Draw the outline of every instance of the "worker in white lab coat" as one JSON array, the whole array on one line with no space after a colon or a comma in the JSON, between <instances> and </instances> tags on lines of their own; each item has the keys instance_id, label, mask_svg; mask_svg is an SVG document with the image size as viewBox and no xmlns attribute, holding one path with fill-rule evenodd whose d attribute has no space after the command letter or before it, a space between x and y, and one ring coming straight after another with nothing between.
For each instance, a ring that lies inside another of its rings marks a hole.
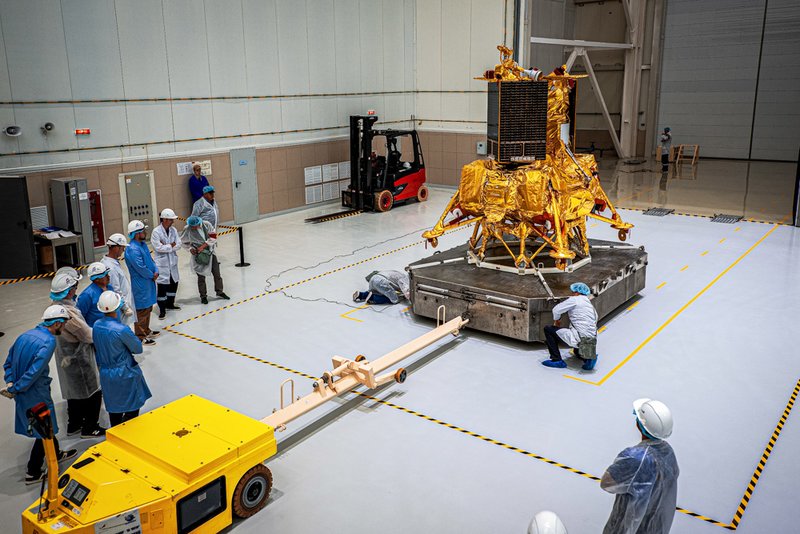
<instances>
[{"instance_id":1,"label":"worker in white lab coat","mask_svg":"<svg viewBox=\"0 0 800 534\"><path fill-rule=\"evenodd\" d=\"M160 213L160 223L151 233L151 243L154 253L154 259L158 272L158 276L156 280L157 290L157 302L159 309L159 319L164 319L166 315L166 310L177 310L181 308L175 305L175 299L179 281L178 258L177 252L181 247L181 241L178 233L174 226L174 221L178 218L172 209L166 208Z\"/></svg>"},{"instance_id":2,"label":"worker in white lab coat","mask_svg":"<svg viewBox=\"0 0 800 534\"><path fill-rule=\"evenodd\" d=\"M108 253L101 259L101 263L109 269L109 286L123 298L121 323L131 326L135 320L135 304L131 284L129 278L123 270L120 262L127 247L128 241L124 235L116 233L110 236L107 241Z\"/></svg>"},{"instance_id":3,"label":"worker in white lab coat","mask_svg":"<svg viewBox=\"0 0 800 534\"><path fill-rule=\"evenodd\" d=\"M597 313L589 299L590 289L586 284L580 282L570 285L573 295L557 305L552 309L554 325L544 326L545 340L551 358L541 363L545 366L553 368L563 368L567 367L561 356L558 345L559 339L574 349L571 354L583 360L583 370L592 370L596 363ZM570 324L568 328L561 328L560 319L565 312L568 316Z\"/></svg>"}]
</instances>

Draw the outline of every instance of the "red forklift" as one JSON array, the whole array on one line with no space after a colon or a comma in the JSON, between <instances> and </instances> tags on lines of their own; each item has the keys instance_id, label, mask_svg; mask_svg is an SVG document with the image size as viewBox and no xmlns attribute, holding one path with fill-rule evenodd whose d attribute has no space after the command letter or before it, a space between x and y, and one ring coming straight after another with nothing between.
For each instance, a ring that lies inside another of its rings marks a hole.
<instances>
[{"instance_id":1,"label":"red forklift","mask_svg":"<svg viewBox=\"0 0 800 534\"><path fill-rule=\"evenodd\" d=\"M315 223L342 217L354 212L371 211L387 212L395 205L414 199L420 202L427 201L428 195L425 167L417 130L375 130L371 127L378 119L377 115L350 116L350 163L351 175L349 187L341 193L342 206L351 210L312 218L305 221ZM385 155L380 155L374 150L376 137L380 139L381 144L385 143ZM401 153L400 148L405 150L405 155Z\"/></svg>"}]
</instances>

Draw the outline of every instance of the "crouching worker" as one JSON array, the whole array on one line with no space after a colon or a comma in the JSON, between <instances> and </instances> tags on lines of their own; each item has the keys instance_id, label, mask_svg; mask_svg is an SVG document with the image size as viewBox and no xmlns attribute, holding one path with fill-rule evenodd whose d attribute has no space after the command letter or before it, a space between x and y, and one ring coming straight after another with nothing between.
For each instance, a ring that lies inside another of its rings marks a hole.
<instances>
[{"instance_id":1,"label":"crouching worker","mask_svg":"<svg viewBox=\"0 0 800 534\"><path fill-rule=\"evenodd\" d=\"M356 291L353 295L353 302L365 302L368 304L397 304L401 298L409 299L410 295L410 287L408 274L403 272L392 270L386 271L374 271L365 277L368 283L368 291Z\"/></svg>"},{"instance_id":2,"label":"crouching worker","mask_svg":"<svg viewBox=\"0 0 800 534\"><path fill-rule=\"evenodd\" d=\"M570 285L573 295L554 307L552 311L555 324L544 327L545 341L551 358L541 363L545 366L553 368L563 368L567 367L561 356L558 344L560 340L573 348L572 355L577 357L584 361L582 368L586 370L592 370L595 366L597 358L596 348L597 328L597 313L588 297L590 293L590 289L586 284L580 282ZM560 324L560 318L565 312L568 316L571 325L567 328L562 328Z\"/></svg>"},{"instance_id":3,"label":"crouching worker","mask_svg":"<svg viewBox=\"0 0 800 534\"><path fill-rule=\"evenodd\" d=\"M118 294L112 291L104 291L98 300L97 307L105 316L93 326L93 335L99 372L100 383L103 391L106 408L109 414L110 423L112 427L138 416L140 409L151 395L142 371L133 355L143 353L142 342L130 329L119 321L117 311L122 304L122 300Z\"/></svg>"}]
</instances>

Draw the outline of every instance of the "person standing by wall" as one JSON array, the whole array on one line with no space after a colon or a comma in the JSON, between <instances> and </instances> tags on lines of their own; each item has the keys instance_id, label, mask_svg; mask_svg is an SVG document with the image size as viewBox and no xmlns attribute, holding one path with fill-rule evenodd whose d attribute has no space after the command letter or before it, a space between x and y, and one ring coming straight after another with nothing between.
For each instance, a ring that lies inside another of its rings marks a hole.
<instances>
[{"instance_id":1,"label":"person standing by wall","mask_svg":"<svg viewBox=\"0 0 800 534\"><path fill-rule=\"evenodd\" d=\"M206 176L202 175L202 167L198 164L193 164L193 175L189 177L188 184L190 193L193 204L200 198L202 197L204 187L209 186L210 184Z\"/></svg>"},{"instance_id":2,"label":"person standing by wall","mask_svg":"<svg viewBox=\"0 0 800 534\"><path fill-rule=\"evenodd\" d=\"M142 371L133 355L143 353L142 342L125 326L117 320L117 311L121 303L120 296L110 290L102 294L98 303L98 309L106 315L96 323L93 332L101 385L106 394L105 399L106 408L109 413L110 423L112 427L138 416L141 408L152 395L147 385Z\"/></svg>"},{"instance_id":3,"label":"person standing by wall","mask_svg":"<svg viewBox=\"0 0 800 534\"><path fill-rule=\"evenodd\" d=\"M159 274L146 243L147 235L144 223L138 220L132 220L127 227L131 241L127 248L126 256L136 308L136 314L137 318L134 327L136 335L144 345L155 345L155 339L160 333L149 328L151 310L156 301L156 280Z\"/></svg>"},{"instance_id":4,"label":"person standing by wall","mask_svg":"<svg viewBox=\"0 0 800 534\"><path fill-rule=\"evenodd\" d=\"M671 128L665 127L660 137L661 156L662 168L662 172L668 170L672 139Z\"/></svg>"},{"instance_id":5,"label":"person standing by wall","mask_svg":"<svg viewBox=\"0 0 800 534\"><path fill-rule=\"evenodd\" d=\"M39 325L19 336L11 347L3 367L6 386L0 394L15 401L15 433L35 439L27 466L25 484L33 484L42 480L45 475L43 468L45 454L42 436L32 429L29 434L27 410L40 403L45 403L49 409L52 417L53 435L58 433L56 414L50 391L52 379L49 375L49 364L56 346L55 336L59 336L65 323L70 320L70 315L62 305L52 305L45 310ZM58 461L67 460L77 455L77 449L61 451L58 442L54 437L54 445Z\"/></svg>"},{"instance_id":6,"label":"person standing by wall","mask_svg":"<svg viewBox=\"0 0 800 534\"><path fill-rule=\"evenodd\" d=\"M174 227L174 222L177 217L172 209L166 208L160 213L160 224L153 231L151 237L151 244L154 250L155 262L159 275L156 280L157 290L157 302L159 310L159 319L164 319L166 315L166 310L177 310L181 308L175 305L175 299L179 281L178 258L177 253L181 245L180 239L177 231Z\"/></svg>"},{"instance_id":7,"label":"person standing by wall","mask_svg":"<svg viewBox=\"0 0 800 534\"><path fill-rule=\"evenodd\" d=\"M67 402L67 436L81 433L81 438L88 439L103 437L106 430L99 425L99 417L102 400L92 335L92 329L85 321L74 300L78 282L68 274L60 274L52 279L50 296L53 304L63 306L71 318L64 324L61 334L56 339L55 360L62 396Z\"/></svg>"}]
</instances>

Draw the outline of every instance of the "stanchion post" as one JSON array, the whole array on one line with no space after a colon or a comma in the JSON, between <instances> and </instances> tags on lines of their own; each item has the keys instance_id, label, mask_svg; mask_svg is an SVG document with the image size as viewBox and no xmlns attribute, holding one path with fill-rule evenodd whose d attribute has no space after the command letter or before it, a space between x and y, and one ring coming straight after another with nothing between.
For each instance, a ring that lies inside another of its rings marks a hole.
<instances>
[{"instance_id":1,"label":"stanchion post","mask_svg":"<svg viewBox=\"0 0 800 534\"><path fill-rule=\"evenodd\" d=\"M240 256L240 262L234 265L237 267L246 267L250 265L250 263L245 262L244 251L243 227L239 226L238 229L239 246Z\"/></svg>"}]
</instances>

